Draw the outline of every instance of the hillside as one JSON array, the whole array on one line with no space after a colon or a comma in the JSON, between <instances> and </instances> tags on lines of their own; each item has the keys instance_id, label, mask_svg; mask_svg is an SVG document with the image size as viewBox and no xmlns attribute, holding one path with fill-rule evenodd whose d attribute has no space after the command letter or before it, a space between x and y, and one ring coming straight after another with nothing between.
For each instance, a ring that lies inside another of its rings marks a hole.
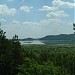
<instances>
[{"instance_id":1,"label":"hillside","mask_svg":"<svg viewBox=\"0 0 75 75\"><path fill-rule=\"evenodd\" d=\"M49 35L39 39L40 40L75 40L75 35L73 34L61 34L59 35Z\"/></svg>"}]
</instances>

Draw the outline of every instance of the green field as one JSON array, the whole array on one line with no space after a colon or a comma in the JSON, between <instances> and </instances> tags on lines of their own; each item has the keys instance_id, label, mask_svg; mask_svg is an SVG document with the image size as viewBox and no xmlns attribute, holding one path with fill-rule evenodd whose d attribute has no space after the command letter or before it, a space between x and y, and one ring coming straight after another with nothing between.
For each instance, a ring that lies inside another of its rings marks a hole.
<instances>
[{"instance_id":1,"label":"green field","mask_svg":"<svg viewBox=\"0 0 75 75\"><path fill-rule=\"evenodd\" d=\"M65 46L50 45L22 45L22 47L24 51L23 54L24 52L24 65L23 63L20 67L21 73L20 71L19 75L74 75L75 71L75 46L67 46L63 45Z\"/></svg>"}]
</instances>

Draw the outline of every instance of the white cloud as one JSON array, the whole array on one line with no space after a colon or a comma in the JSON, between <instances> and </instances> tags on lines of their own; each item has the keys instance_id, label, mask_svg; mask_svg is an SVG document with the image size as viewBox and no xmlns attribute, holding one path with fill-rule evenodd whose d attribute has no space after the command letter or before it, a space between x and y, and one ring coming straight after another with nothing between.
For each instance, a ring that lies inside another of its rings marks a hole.
<instances>
[{"instance_id":1,"label":"white cloud","mask_svg":"<svg viewBox=\"0 0 75 75\"><path fill-rule=\"evenodd\" d=\"M3 17L2 19L1 17L0 22L6 22L6 21Z\"/></svg>"},{"instance_id":2,"label":"white cloud","mask_svg":"<svg viewBox=\"0 0 75 75\"><path fill-rule=\"evenodd\" d=\"M26 12L30 12L33 7L26 6L22 6L21 8L20 6L20 10Z\"/></svg>"},{"instance_id":3,"label":"white cloud","mask_svg":"<svg viewBox=\"0 0 75 75\"><path fill-rule=\"evenodd\" d=\"M57 24L62 23L64 22L60 19L59 19L53 18L55 19L45 19L40 21L41 25L59 25Z\"/></svg>"},{"instance_id":4,"label":"white cloud","mask_svg":"<svg viewBox=\"0 0 75 75\"><path fill-rule=\"evenodd\" d=\"M8 24L9 25L3 25L6 26L2 28L3 30L7 32L7 37L12 38L14 34L15 36L15 34L19 35L20 38L28 37L32 37L30 36L34 37L34 36L38 37L41 31L40 23L39 22L25 21L22 22L20 21L15 20L17 21L13 21Z\"/></svg>"},{"instance_id":5,"label":"white cloud","mask_svg":"<svg viewBox=\"0 0 75 75\"><path fill-rule=\"evenodd\" d=\"M15 24L20 25L20 21L12 21L12 24L17 25Z\"/></svg>"},{"instance_id":6,"label":"white cloud","mask_svg":"<svg viewBox=\"0 0 75 75\"><path fill-rule=\"evenodd\" d=\"M0 4L0 16L11 15L15 15L17 12L18 11L14 8L10 8L6 5L4 4Z\"/></svg>"},{"instance_id":7,"label":"white cloud","mask_svg":"<svg viewBox=\"0 0 75 75\"><path fill-rule=\"evenodd\" d=\"M44 6L40 9L38 10L42 11L55 11L57 9L54 7Z\"/></svg>"},{"instance_id":8,"label":"white cloud","mask_svg":"<svg viewBox=\"0 0 75 75\"><path fill-rule=\"evenodd\" d=\"M11 22L8 24L4 23L6 24L2 26L3 28L2 29L7 32L6 36L10 38L14 37L12 36L16 34L20 37L18 38L25 38L29 37L36 38L42 37L48 35L53 35L67 33L71 33L72 31L72 24L71 26L72 22L71 24L69 20L69 22L61 19L45 19L38 22L26 21L19 21L15 20ZM67 27L68 29L66 32Z\"/></svg>"},{"instance_id":9,"label":"white cloud","mask_svg":"<svg viewBox=\"0 0 75 75\"><path fill-rule=\"evenodd\" d=\"M56 17L57 18L62 17L69 16L66 12L61 10L62 11L57 11L48 13L46 16L49 17Z\"/></svg>"},{"instance_id":10,"label":"white cloud","mask_svg":"<svg viewBox=\"0 0 75 75\"><path fill-rule=\"evenodd\" d=\"M74 8L75 4L75 3L67 2L60 0L53 0L52 2L52 6L41 6L43 7L38 10L42 11L46 11L47 12L46 15L48 17L53 18L57 17L55 18L60 18L65 17L70 15L67 14L67 10L66 13L64 9L62 9L63 7L66 8Z\"/></svg>"},{"instance_id":11,"label":"white cloud","mask_svg":"<svg viewBox=\"0 0 75 75\"><path fill-rule=\"evenodd\" d=\"M60 0L53 0L52 3L53 5L58 6L62 6L72 8L74 8L75 4L75 3L67 2Z\"/></svg>"}]
</instances>

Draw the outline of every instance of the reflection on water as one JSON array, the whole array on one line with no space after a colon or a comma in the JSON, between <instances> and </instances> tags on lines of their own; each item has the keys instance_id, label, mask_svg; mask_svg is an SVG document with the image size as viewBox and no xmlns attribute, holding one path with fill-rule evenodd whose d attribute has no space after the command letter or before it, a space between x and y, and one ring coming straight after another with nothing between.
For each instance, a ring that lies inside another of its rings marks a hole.
<instances>
[{"instance_id":1,"label":"reflection on water","mask_svg":"<svg viewBox=\"0 0 75 75\"><path fill-rule=\"evenodd\" d=\"M22 45L23 44L45 44L41 42L43 41L35 40L34 40L32 41L20 41Z\"/></svg>"}]
</instances>

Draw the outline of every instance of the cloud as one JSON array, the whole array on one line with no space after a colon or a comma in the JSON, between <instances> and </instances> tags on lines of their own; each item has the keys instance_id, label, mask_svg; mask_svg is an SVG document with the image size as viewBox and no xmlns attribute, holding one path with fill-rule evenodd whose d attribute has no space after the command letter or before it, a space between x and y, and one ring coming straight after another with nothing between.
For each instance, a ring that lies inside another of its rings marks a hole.
<instances>
[{"instance_id":1,"label":"cloud","mask_svg":"<svg viewBox=\"0 0 75 75\"><path fill-rule=\"evenodd\" d=\"M20 24L20 21L12 21L12 24L18 24L16 25Z\"/></svg>"},{"instance_id":2,"label":"cloud","mask_svg":"<svg viewBox=\"0 0 75 75\"><path fill-rule=\"evenodd\" d=\"M25 21L22 22L20 21L15 20L11 22L7 25L5 24L2 29L7 32L6 36L7 34L7 37L11 38L14 37L12 36L16 34L21 38L28 37L32 37L30 36L35 37L33 36L38 37L39 35L41 30L40 23L39 22Z\"/></svg>"},{"instance_id":3,"label":"cloud","mask_svg":"<svg viewBox=\"0 0 75 75\"><path fill-rule=\"evenodd\" d=\"M48 18L50 19L45 19L38 21L40 22L33 21L35 22L29 21L21 21L15 20L9 23L5 23L2 27L3 30L7 32L6 36L9 38L10 38L14 37L12 36L16 34L20 37L18 38L25 38L29 37L36 38L42 37L48 35L53 35L66 33L64 34L69 33L73 32L72 31L72 27L71 23L72 25L71 21L66 21L62 19L58 19L54 18L52 19ZM67 32L66 30L67 28Z\"/></svg>"},{"instance_id":4,"label":"cloud","mask_svg":"<svg viewBox=\"0 0 75 75\"><path fill-rule=\"evenodd\" d=\"M39 10L42 11L56 11L60 9L60 7L64 7L73 8L75 7L75 3L67 2L60 0L53 0L52 2L52 6L46 6L46 5L41 7Z\"/></svg>"},{"instance_id":5,"label":"cloud","mask_svg":"<svg viewBox=\"0 0 75 75\"><path fill-rule=\"evenodd\" d=\"M75 4L75 3L67 2L60 0L53 0L52 3L54 6L62 6L70 8L74 8Z\"/></svg>"},{"instance_id":6,"label":"cloud","mask_svg":"<svg viewBox=\"0 0 75 75\"><path fill-rule=\"evenodd\" d=\"M46 13L46 17L50 18L48 17L52 18L56 18L54 17L59 18L65 17L70 15L67 14L67 10L65 13L65 9L64 11L63 7L66 8L74 8L75 4L75 3L67 2L60 0L52 0L52 6L46 6L46 5L41 7L39 10L42 11L48 12Z\"/></svg>"},{"instance_id":7,"label":"cloud","mask_svg":"<svg viewBox=\"0 0 75 75\"><path fill-rule=\"evenodd\" d=\"M46 16L49 17L56 17L57 18L69 16L66 12L61 10L62 11L57 11L48 13Z\"/></svg>"},{"instance_id":8,"label":"cloud","mask_svg":"<svg viewBox=\"0 0 75 75\"><path fill-rule=\"evenodd\" d=\"M4 4L0 4L0 16L11 15L15 15L17 12L18 11L14 8L10 8L6 5Z\"/></svg>"},{"instance_id":9,"label":"cloud","mask_svg":"<svg viewBox=\"0 0 75 75\"><path fill-rule=\"evenodd\" d=\"M45 19L40 21L41 25L48 25L46 26L51 25L59 25L57 24L62 23L64 22L60 19L52 18L54 19Z\"/></svg>"},{"instance_id":10,"label":"cloud","mask_svg":"<svg viewBox=\"0 0 75 75\"><path fill-rule=\"evenodd\" d=\"M38 10L43 11L55 11L57 9L54 7L44 6L43 5L41 9Z\"/></svg>"},{"instance_id":11,"label":"cloud","mask_svg":"<svg viewBox=\"0 0 75 75\"><path fill-rule=\"evenodd\" d=\"M20 6L20 10L26 12L30 12L33 7L26 6L22 6L21 8Z\"/></svg>"},{"instance_id":12,"label":"cloud","mask_svg":"<svg viewBox=\"0 0 75 75\"><path fill-rule=\"evenodd\" d=\"M3 18L0 19L1 24L2 22L6 22L7 21Z\"/></svg>"},{"instance_id":13,"label":"cloud","mask_svg":"<svg viewBox=\"0 0 75 75\"><path fill-rule=\"evenodd\" d=\"M8 26L5 27L3 28L6 28L4 30L7 31L7 32L12 34L15 35L15 34L18 34L19 36L24 36L25 37L25 36L29 37L32 36L32 37L38 37L38 36L42 36L42 35L44 36L45 34L44 33L48 34L46 32L48 31L48 32L50 32L50 28L54 27L54 25L59 25L59 23L62 23L62 21L60 19L45 19L38 22L32 22L32 21L23 21L22 23L21 21L17 21L17 20L13 21L9 23ZM46 29L48 29L47 31ZM8 27L8 26L10 26ZM51 31L53 31L51 30ZM23 35L22 34L23 33ZM25 36L24 35L25 34ZM47 27L48 27L48 28ZM36 35L36 36L35 36Z\"/></svg>"}]
</instances>

